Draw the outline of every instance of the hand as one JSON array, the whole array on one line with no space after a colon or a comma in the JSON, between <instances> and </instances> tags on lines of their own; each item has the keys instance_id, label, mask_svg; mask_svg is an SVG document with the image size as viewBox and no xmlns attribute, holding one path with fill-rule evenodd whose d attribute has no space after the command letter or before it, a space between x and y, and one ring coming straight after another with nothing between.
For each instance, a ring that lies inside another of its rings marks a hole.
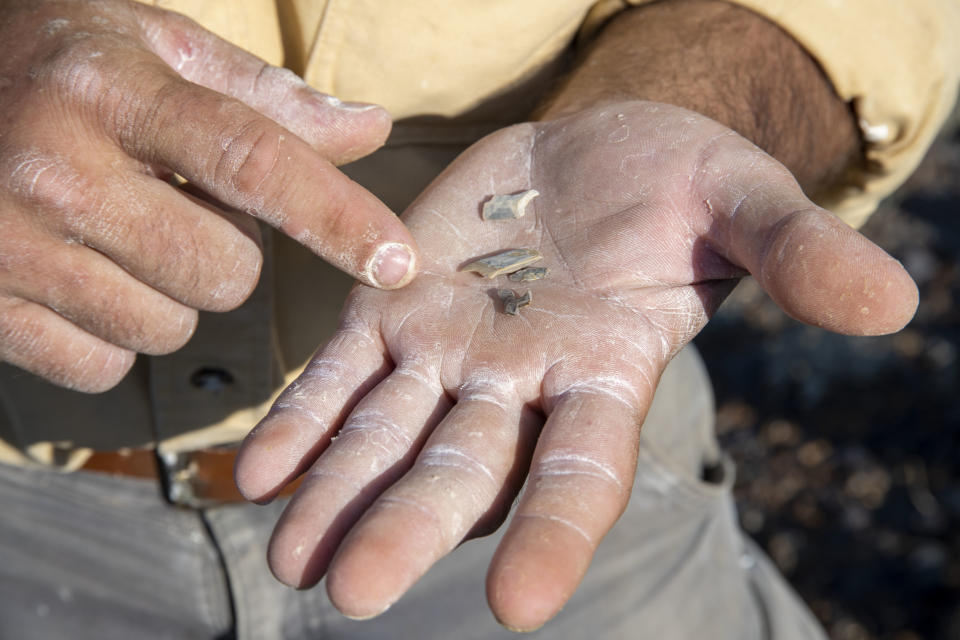
<instances>
[{"instance_id":1,"label":"hand","mask_svg":"<svg viewBox=\"0 0 960 640\"><path fill-rule=\"evenodd\" d=\"M190 338L200 310L223 311L239 305L255 287L262 261L256 217L278 228L342 269L377 287L401 286L412 277L401 248L414 246L411 235L385 206L333 167L366 154L383 144L391 126L387 112L369 105L346 104L311 90L291 72L271 66L225 42L182 16L124 1L72 2L48 0L3 3L0 9L0 265L0 357L56 383L86 391L105 390L118 382L133 362L134 352L157 354L173 351ZM168 184L173 171L195 185L192 194Z\"/></svg>"},{"instance_id":2,"label":"hand","mask_svg":"<svg viewBox=\"0 0 960 640\"><path fill-rule=\"evenodd\" d=\"M592 109L552 122L513 126L480 141L445 171L403 215L424 253L423 273L410 287L390 293L357 287L348 302L339 331L245 441L237 465L238 486L248 498L264 502L304 470L307 477L278 523L269 550L270 566L281 581L299 587L312 585L326 572L331 601L349 617L373 617L398 599L430 566L466 538L488 532L500 523L525 477L528 485L487 574L488 600L499 621L514 629L534 629L552 617L573 593L596 548L627 504L635 468L640 426L665 364L697 333L739 277L751 272L786 312L803 321L843 333L870 334L894 331L910 319L918 299L915 287L899 263L805 197L785 167L730 130L693 112L663 104L632 102ZM522 285L457 271L459 265L493 251L523 247L539 249L550 272L546 279ZM534 188L541 193L524 219L503 222L481 221L478 208L488 197ZM492 292L500 286L533 291L533 301L517 318L502 314Z\"/></svg>"}]
</instances>

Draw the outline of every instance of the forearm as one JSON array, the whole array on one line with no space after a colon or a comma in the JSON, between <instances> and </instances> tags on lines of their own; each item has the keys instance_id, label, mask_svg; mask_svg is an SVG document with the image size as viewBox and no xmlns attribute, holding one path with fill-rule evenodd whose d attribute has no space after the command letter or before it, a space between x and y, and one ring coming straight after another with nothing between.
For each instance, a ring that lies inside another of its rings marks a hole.
<instances>
[{"instance_id":1,"label":"forearm","mask_svg":"<svg viewBox=\"0 0 960 640\"><path fill-rule=\"evenodd\" d=\"M808 193L814 194L832 185L861 154L859 134L850 107L837 97L819 66L794 39L775 25L747 10L718 0L667 0L621 12L613 19L587 47L562 85L544 102L537 114L542 119L551 119L605 102L636 99L664 102L694 110L736 130L788 166Z\"/></svg>"}]
</instances>

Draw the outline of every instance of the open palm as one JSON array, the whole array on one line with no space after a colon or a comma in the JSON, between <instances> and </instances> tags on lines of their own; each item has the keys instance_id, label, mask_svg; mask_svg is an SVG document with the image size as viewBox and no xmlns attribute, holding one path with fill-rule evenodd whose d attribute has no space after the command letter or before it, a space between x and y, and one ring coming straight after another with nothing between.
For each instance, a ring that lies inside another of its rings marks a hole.
<instances>
[{"instance_id":1,"label":"open palm","mask_svg":"<svg viewBox=\"0 0 960 640\"><path fill-rule=\"evenodd\" d=\"M627 504L636 461L640 427L664 366L700 329L739 277L751 272L784 310L801 320L848 334L880 333L898 329L911 317L917 291L902 268L881 250L806 199L786 169L733 131L697 114L668 105L632 102L598 108L554 122L516 125L480 141L450 166L403 215L425 256L420 275L408 288L387 292L357 286L348 301L340 329L243 445L237 472L239 487L251 499L266 500L303 471L308 475L277 526L269 551L272 570L287 584L309 586L326 574L331 601L348 616L375 616L400 597L430 566L464 539L490 531L503 520L524 480L528 485L488 574L488 598L495 615L508 626L529 630L549 619L573 593L598 544ZM528 283L486 279L457 269L477 257L512 248L537 248L550 272L546 279ZM525 218L484 222L479 208L490 195L539 190ZM534 301L516 316L505 315L496 289L530 290Z\"/></svg>"}]
</instances>

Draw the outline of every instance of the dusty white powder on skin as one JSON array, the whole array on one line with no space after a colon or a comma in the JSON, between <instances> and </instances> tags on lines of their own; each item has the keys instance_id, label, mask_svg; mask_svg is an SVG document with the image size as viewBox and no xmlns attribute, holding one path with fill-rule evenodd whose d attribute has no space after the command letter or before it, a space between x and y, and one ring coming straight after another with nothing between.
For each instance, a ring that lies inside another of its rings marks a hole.
<instances>
[{"instance_id":1,"label":"dusty white powder on skin","mask_svg":"<svg viewBox=\"0 0 960 640\"><path fill-rule=\"evenodd\" d=\"M495 485L497 481L489 467L484 464L478 459L462 448L447 444L445 445L435 445L422 451L418 463L428 467L434 466L441 467L450 467L465 471L470 474L480 474Z\"/></svg>"},{"instance_id":2,"label":"dusty white powder on skin","mask_svg":"<svg viewBox=\"0 0 960 640\"><path fill-rule=\"evenodd\" d=\"M584 529L570 520L562 517L550 514L517 513L514 517L517 519L541 519L560 524L575 532L588 542L591 547L596 546L591 535Z\"/></svg>"},{"instance_id":3,"label":"dusty white powder on skin","mask_svg":"<svg viewBox=\"0 0 960 640\"><path fill-rule=\"evenodd\" d=\"M47 22L41 27L40 32L45 35L49 36L54 35L70 25L70 20L65 18L57 18Z\"/></svg>"},{"instance_id":4,"label":"dusty white powder on skin","mask_svg":"<svg viewBox=\"0 0 960 640\"><path fill-rule=\"evenodd\" d=\"M614 485L619 491L623 491L623 485L610 465L598 461L590 457L574 452L555 451L540 460L536 473L539 476L583 475L593 477Z\"/></svg>"}]
</instances>

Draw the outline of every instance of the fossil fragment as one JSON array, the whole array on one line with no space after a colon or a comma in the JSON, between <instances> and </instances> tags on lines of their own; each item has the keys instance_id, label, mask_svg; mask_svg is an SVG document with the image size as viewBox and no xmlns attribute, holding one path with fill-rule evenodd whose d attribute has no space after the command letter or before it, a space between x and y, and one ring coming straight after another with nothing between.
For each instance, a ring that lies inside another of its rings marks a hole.
<instances>
[{"instance_id":1,"label":"fossil fragment","mask_svg":"<svg viewBox=\"0 0 960 640\"><path fill-rule=\"evenodd\" d=\"M529 290L520 297L517 296L515 291L508 289L498 289L497 292L500 299L503 304L503 308L505 313L512 316L518 316L520 308L530 305L533 296Z\"/></svg>"},{"instance_id":2,"label":"fossil fragment","mask_svg":"<svg viewBox=\"0 0 960 640\"><path fill-rule=\"evenodd\" d=\"M525 267L508 275L509 280L516 282L527 282L541 279L547 276L550 271L545 267Z\"/></svg>"},{"instance_id":3,"label":"fossil fragment","mask_svg":"<svg viewBox=\"0 0 960 640\"><path fill-rule=\"evenodd\" d=\"M532 200L539 195L539 192L531 189L518 194L508 195L495 195L483 204L482 214L483 220L495 220L516 219L524 216L526 212L527 207Z\"/></svg>"},{"instance_id":4,"label":"fossil fragment","mask_svg":"<svg viewBox=\"0 0 960 640\"><path fill-rule=\"evenodd\" d=\"M459 271L470 271L475 272L484 277L492 279L500 275L512 273L541 259L542 255L538 251L531 249L513 249L476 260L462 267Z\"/></svg>"}]
</instances>

